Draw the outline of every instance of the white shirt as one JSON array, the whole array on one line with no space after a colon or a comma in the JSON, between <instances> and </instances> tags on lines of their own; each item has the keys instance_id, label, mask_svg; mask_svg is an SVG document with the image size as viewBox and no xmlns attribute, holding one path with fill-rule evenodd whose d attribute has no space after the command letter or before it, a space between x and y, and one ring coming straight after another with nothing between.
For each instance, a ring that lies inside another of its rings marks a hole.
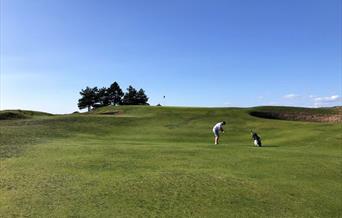
<instances>
[{"instance_id":1,"label":"white shirt","mask_svg":"<svg viewBox=\"0 0 342 218\"><path fill-rule=\"evenodd\" d=\"M222 127L223 123L224 122L220 122L216 124L213 128L214 131L220 131Z\"/></svg>"}]
</instances>

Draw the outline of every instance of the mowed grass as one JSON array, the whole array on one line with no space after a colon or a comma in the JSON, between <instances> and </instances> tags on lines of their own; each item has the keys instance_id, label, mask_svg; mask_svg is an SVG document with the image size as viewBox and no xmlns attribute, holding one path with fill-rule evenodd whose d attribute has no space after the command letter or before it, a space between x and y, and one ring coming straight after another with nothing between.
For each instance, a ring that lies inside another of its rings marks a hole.
<instances>
[{"instance_id":1,"label":"mowed grass","mask_svg":"<svg viewBox=\"0 0 342 218\"><path fill-rule=\"evenodd\" d=\"M342 128L341 124L299 122L262 119L248 115L249 109L152 107L134 106L101 108L95 112L87 114L40 117L20 120L0 120L0 217L178 217L342 217ZM227 123L220 145L213 145L212 125L224 119ZM253 147L249 132L251 128L256 131L263 137L264 148ZM117 112L109 116L108 112Z\"/></svg>"}]
</instances>

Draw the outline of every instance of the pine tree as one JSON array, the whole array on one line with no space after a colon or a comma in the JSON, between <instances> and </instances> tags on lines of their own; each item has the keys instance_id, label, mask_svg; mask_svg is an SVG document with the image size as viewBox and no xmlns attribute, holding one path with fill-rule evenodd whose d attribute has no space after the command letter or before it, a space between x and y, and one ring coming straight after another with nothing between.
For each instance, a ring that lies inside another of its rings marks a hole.
<instances>
[{"instance_id":1,"label":"pine tree","mask_svg":"<svg viewBox=\"0 0 342 218\"><path fill-rule=\"evenodd\" d=\"M123 104L126 105L134 105L136 104L137 90L131 86L130 85L127 89L127 91L124 96L123 99Z\"/></svg>"},{"instance_id":2,"label":"pine tree","mask_svg":"<svg viewBox=\"0 0 342 218\"><path fill-rule=\"evenodd\" d=\"M96 102L96 97L97 87L91 88L87 86L84 90L81 90L80 95L82 96L78 101L78 105L79 109L81 109L88 108L88 112L89 112Z\"/></svg>"},{"instance_id":3,"label":"pine tree","mask_svg":"<svg viewBox=\"0 0 342 218\"><path fill-rule=\"evenodd\" d=\"M96 96L96 103L97 103L101 106L106 106L110 104L110 101L108 93L107 88L103 87L104 88L101 88L97 91Z\"/></svg>"},{"instance_id":4,"label":"pine tree","mask_svg":"<svg viewBox=\"0 0 342 218\"><path fill-rule=\"evenodd\" d=\"M122 90L117 82L114 82L107 90L108 97L109 101L109 103L114 105L118 105L122 103L122 98L124 95L123 91Z\"/></svg>"},{"instance_id":5,"label":"pine tree","mask_svg":"<svg viewBox=\"0 0 342 218\"><path fill-rule=\"evenodd\" d=\"M136 99L136 104L141 105L148 105L147 100L148 102L148 97L146 95L144 90L142 89L141 89L137 92Z\"/></svg>"}]
</instances>

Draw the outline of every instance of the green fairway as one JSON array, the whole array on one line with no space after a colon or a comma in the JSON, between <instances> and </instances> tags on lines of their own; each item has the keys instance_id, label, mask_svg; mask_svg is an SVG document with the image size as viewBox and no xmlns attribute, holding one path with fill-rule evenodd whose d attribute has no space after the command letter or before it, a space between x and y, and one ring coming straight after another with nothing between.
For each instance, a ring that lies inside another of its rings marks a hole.
<instances>
[{"instance_id":1,"label":"green fairway","mask_svg":"<svg viewBox=\"0 0 342 218\"><path fill-rule=\"evenodd\" d=\"M92 113L67 115L40 115L0 120L0 217L198 217L342 217L342 123L327 123L277 120L257 118L248 114L253 109L229 108L196 108L129 106L101 108ZM212 125L222 120L227 121L220 145L213 145ZM260 148L253 146L250 134L251 129L259 133L265 146Z\"/></svg>"}]
</instances>

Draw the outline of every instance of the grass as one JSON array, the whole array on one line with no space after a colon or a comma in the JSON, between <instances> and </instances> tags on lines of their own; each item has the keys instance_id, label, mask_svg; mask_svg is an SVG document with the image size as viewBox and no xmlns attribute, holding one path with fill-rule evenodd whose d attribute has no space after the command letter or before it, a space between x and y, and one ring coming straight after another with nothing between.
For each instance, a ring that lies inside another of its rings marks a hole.
<instances>
[{"instance_id":1,"label":"grass","mask_svg":"<svg viewBox=\"0 0 342 218\"><path fill-rule=\"evenodd\" d=\"M262 119L250 116L249 109L153 107L128 106L100 108L93 113L55 116L34 116L28 119L0 120L0 217L198 217L342 217L342 164L342 137L341 124L300 122ZM220 145L213 145L211 128L219 120L227 120L227 125ZM262 136L265 147L259 148L253 147L249 133L250 129L256 130Z\"/></svg>"},{"instance_id":2,"label":"grass","mask_svg":"<svg viewBox=\"0 0 342 218\"><path fill-rule=\"evenodd\" d=\"M336 115L341 114L341 112L342 106L330 108L332 107L326 108L312 108L296 107L276 106L260 106L262 107L257 107L253 108L253 111L264 112L279 112L279 113L283 112L288 113L301 113L315 115Z\"/></svg>"},{"instance_id":3,"label":"grass","mask_svg":"<svg viewBox=\"0 0 342 218\"><path fill-rule=\"evenodd\" d=\"M42 112L23 110L2 110L4 111L0 111L0 120L9 120L20 119L24 119L33 118L38 116L43 117L48 116L52 116L52 114Z\"/></svg>"}]
</instances>

